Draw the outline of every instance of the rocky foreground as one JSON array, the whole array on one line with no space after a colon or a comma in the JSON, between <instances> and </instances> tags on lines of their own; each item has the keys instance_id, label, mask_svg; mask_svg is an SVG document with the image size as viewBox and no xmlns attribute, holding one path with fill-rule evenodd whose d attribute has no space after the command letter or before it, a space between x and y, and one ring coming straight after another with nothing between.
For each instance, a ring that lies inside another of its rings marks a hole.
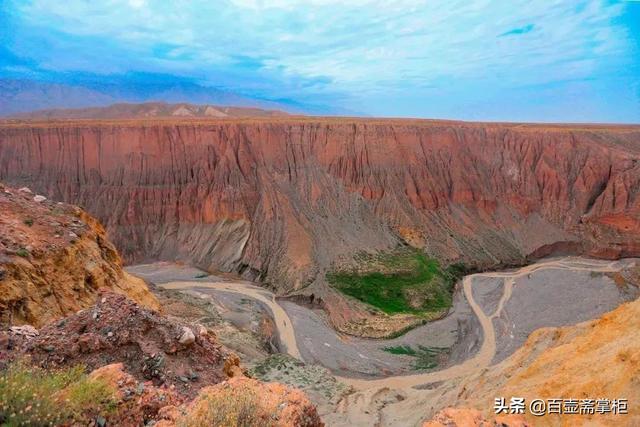
<instances>
[{"instance_id":1,"label":"rocky foreground","mask_svg":"<svg viewBox=\"0 0 640 427\"><path fill-rule=\"evenodd\" d=\"M0 382L0 425L40 425L197 426L201 425L322 426L316 408L301 391L276 383L267 384L247 377L238 357L219 343L215 334L203 325L167 316L160 311L158 301L142 280L133 278L122 270L120 258L97 221L76 207L49 201L25 188L19 190L0 186Z\"/></svg>"},{"instance_id":2,"label":"rocky foreground","mask_svg":"<svg viewBox=\"0 0 640 427\"><path fill-rule=\"evenodd\" d=\"M158 426L189 425L236 425L323 426L314 406L302 392L276 383L265 384L245 376L237 356L218 344L215 336L200 325L188 324L165 318L156 312L144 308L122 295L102 293L95 305L37 330L29 326L15 327L0 333L0 368L9 369L21 360L28 360L31 365L54 372L64 368L80 366L91 371L88 382L97 382L109 389L109 405L91 407L89 413L80 412L71 420L60 420L62 424L85 424L92 421L99 424L138 426L153 422ZM0 394L0 406L8 401L15 407L19 403L11 390ZM0 422L11 422L13 416L0 408ZM252 424L243 424L235 418L245 416ZM36 382L36 378L27 380L25 386ZM38 398L31 400L30 405L38 404ZM28 412L26 403L20 410ZM56 390L64 396L64 389Z\"/></svg>"},{"instance_id":3,"label":"rocky foreground","mask_svg":"<svg viewBox=\"0 0 640 427\"><path fill-rule=\"evenodd\" d=\"M327 284L326 275L337 265L354 263L354 255L361 251L387 250L408 244L422 249L445 264L459 260L470 267L486 268L524 262L528 259L561 252L602 257L640 256L640 129L636 126L533 125L360 119L272 118L267 119L179 121L137 121L17 122L0 125L0 179L19 186L27 185L45 195L81 205L104 223L126 260L185 259L207 269L230 271L267 282L281 294L303 295L305 300L324 305L337 328L366 316L366 310L343 298Z\"/></svg>"}]
</instances>

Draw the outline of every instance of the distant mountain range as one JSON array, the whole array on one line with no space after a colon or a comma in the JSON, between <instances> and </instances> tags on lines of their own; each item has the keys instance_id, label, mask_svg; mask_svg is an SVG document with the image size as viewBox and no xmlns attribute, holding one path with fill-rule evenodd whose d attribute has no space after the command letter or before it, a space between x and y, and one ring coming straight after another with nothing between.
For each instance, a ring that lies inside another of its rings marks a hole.
<instances>
[{"instance_id":1,"label":"distant mountain range","mask_svg":"<svg viewBox=\"0 0 640 427\"><path fill-rule=\"evenodd\" d=\"M95 107L68 109L49 109L11 115L12 118L31 119L123 119L183 117L223 118L254 117L264 117L285 116L289 114L279 110L272 110L248 107L231 107L211 105L197 105L185 103L172 104L161 102L149 102L140 104L126 103L119 103L104 107Z\"/></svg>"},{"instance_id":2,"label":"distant mountain range","mask_svg":"<svg viewBox=\"0 0 640 427\"><path fill-rule=\"evenodd\" d=\"M82 109L94 107L103 107L119 103L144 103L151 102L182 103L240 107L286 111L294 113L311 112L323 114L322 108L300 106L293 103L271 101L253 98L215 88L202 86L196 83L185 81L155 82L157 81L122 83L99 83L83 82L78 84L12 79L0 79L0 116L9 116L42 110L65 109Z\"/></svg>"}]
</instances>

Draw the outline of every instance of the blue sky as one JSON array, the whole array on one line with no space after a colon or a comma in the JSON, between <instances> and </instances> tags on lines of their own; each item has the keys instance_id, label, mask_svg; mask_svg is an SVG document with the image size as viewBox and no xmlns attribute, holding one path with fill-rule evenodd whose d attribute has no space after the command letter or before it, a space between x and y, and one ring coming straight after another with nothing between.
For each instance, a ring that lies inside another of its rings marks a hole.
<instances>
[{"instance_id":1,"label":"blue sky","mask_svg":"<svg viewBox=\"0 0 640 427\"><path fill-rule=\"evenodd\" d=\"M328 112L352 111L375 116L403 116L476 120L640 122L640 1L481 0L401 0L379 1L357 0L268 0L188 1L117 0L91 1L0 0L0 77L58 81L73 84L90 80L115 85L132 75L191 82L255 98L277 100L293 105L315 104L328 106Z\"/></svg>"}]
</instances>

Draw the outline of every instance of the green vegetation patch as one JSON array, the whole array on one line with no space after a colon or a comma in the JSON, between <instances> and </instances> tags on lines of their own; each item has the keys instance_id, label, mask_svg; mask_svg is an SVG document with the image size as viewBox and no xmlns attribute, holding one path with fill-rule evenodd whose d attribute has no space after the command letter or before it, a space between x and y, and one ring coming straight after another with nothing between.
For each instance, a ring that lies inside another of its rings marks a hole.
<instances>
[{"instance_id":1,"label":"green vegetation patch","mask_svg":"<svg viewBox=\"0 0 640 427\"><path fill-rule=\"evenodd\" d=\"M444 347L430 347L419 345L417 349L415 349L408 345L385 347L383 350L396 355L404 355L416 358L413 364L413 369L420 370L433 369L438 365L440 356L441 355L448 352L448 348Z\"/></svg>"},{"instance_id":2,"label":"green vegetation patch","mask_svg":"<svg viewBox=\"0 0 640 427\"><path fill-rule=\"evenodd\" d=\"M401 346L396 346L384 347L383 350L392 354L397 355L405 355L414 356L418 353L411 346L407 345L399 345Z\"/></svg>"},{"instance_id":3,"label":"green vegetation patch","mask_svg":"<svg viewBox=\"0 0 640 427\"><path fill-rule=\"evenodd\" d=\"M31 255L30 254L28 250L24 248L20 248L17 252L16 250L16 254L21 257L27 258Z\"/></svg>"},{"instance_id":4,"label":"green vegetation patch","mask_svg":"<svg viewBox=\"0 0 640 427\"><path fill-rule=\"evenodd\" d=\"M422 252L415 249L403 248L390 252L380 253L375 255L361 254L355 257L357 264L348 270L335 271L327 274L327 280L337 289L344 293L381 310L388 314L406 313L420 315L426 315L445 311L452 305L452 294L456 282L467 270L462 264L455 264L443 269L436 259L429 258Z\"/></svg>"}]
</instances>

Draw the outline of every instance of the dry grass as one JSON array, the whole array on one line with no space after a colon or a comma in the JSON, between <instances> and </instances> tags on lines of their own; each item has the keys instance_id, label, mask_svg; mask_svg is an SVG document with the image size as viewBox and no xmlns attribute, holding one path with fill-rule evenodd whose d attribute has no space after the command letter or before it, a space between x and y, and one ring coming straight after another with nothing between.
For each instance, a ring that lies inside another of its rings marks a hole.
<instances>
[{"instance_id":1,"label":"dry grass","mask_svg":"<svg viewBox=\"0 0 640 427\"><path fill-rule=\"evenodd\" d=\"M197 427L201 426L220 427L271 427L276 425L270 414L266 413L260 404L259 396L252 390L245 388L226 387L218 393L209 395L196 404L192 411L176 422L179 427Z\"/></svg>"},{"instance_id":2,"label":"dry grass","mask_svg":"<svg viewBox=\"0 0 640 427\"><path fill-rule=\"evenodd\" d=\"M115 409L115 392L105 383L95 380L90 380L81 366L57 371L49 371L30 366L22 362L16 362L0 373L0 425L7 426L36 425L57 425L67 423L85 424L88 420L98 415L106 415Z\"/></svg>"}]
</instances>

